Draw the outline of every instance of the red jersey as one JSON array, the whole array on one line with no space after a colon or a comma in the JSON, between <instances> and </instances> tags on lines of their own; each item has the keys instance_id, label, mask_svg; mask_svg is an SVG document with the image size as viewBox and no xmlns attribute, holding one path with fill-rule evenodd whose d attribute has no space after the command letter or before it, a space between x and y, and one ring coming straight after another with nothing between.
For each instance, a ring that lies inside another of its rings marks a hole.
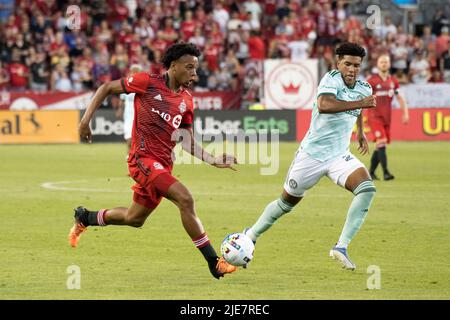
<instances>
[{"instance_id":1,"label":"red jersey","mask_svg":"<svg viewBox=\"0 0 450 320\"><path fill-rule=\"evenodd\" d=\"M389 125L391 121L391 106L394 95L398 93L399 85L398 80L394 76L390 75L385 81L378 75L373 75L368 78L367 81L372 87L374 96L376 95L377 104L376 108L368 109L368 118L376 118L384 123L384 124Z\"/></svg>"},{"instance_id":2,"label":"red jersey","mask_svg":"<svg viewBox=\"0 0 450 320\"><path fill-rule=\"evenodd\" d=\"M140 72L126 78L121 79L122 87L126 93L136 93L134 103L134 107L135 113L132 132L132 139L131 154L137 154L142 157L152 158L171 168L173 164L172 155L172 151L176 144L171 135L180 127L188 127L192 125L193 121L193 99L191 95L184 87L180 87L179 91L175 93L166 86L166 75L151 75L145 72Z\"/></svg>"}]
</instances>

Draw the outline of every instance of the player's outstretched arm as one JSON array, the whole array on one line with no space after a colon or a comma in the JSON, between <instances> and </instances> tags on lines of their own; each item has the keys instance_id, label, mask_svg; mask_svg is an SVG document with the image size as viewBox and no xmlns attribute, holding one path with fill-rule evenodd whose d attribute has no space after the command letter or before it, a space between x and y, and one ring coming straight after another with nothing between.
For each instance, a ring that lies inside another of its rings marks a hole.
<instances>
[{"instance_id":1,"label":"player's outstretched arm","mask_svg":"<svg viewBox=\"0 0 450 320\"><path fill-rule=\"evenodd\" d=\"M347 101L337 100L333 94L323 94L319 96L317 105L319 113L336 113L363 108L364 109L368 108L372 108L376 106L376 96L372 95L365 98L361 100L355 101Z\"/></svg>"},{"instance_id":2,"label":"player's outstretched arm","mask_svg":"<svg viewBox=\"0 0 450 320\"><path fill-rule=\"evenodd\" d=\"M184 128L179 130L182 137L182 145L183 149L191 154L197 158L215 167L220 168L228 168L235 171L237 170L233 167L233 164L237 164L237 160L234 156L226 154L225 153L217 157L215 157L204 150L202 146L195 140L192 128Z\"/></svg>"},{"instance_id":3,"label":"player's outstretched arm","mask_svg":"<svg viewBox=\"0 0 450 320\"><path fill-rule=\"evenodd\" d=\"M90 143L92 143L92 134L90 129L89 124L95 112L100 106L104 100L108 95L113 94L123 93L124 91L123 87L120 80L114 80L103 84L99 87L95 93L80 122L78 130L81 138L86 139Z\"/></svg>"}]
</instances>

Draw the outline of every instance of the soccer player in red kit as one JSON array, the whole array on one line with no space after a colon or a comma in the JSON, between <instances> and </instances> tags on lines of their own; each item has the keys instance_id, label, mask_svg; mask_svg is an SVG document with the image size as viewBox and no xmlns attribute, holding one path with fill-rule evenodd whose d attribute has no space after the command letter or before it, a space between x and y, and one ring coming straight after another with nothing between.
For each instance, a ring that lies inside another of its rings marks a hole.
<instances>
[{"instance_id":1,"label":"soccer player in red kit","mask_svg":"<svg viewBox=\"0 0 450 320\"><path fill-rule=\"evenodd\" d=\"M396 96L403 114L402 123L407 124L409 120L408 110L405 99L399 92L399 85L397 79L388 73L391 67L389 55L379 55L377 62L378 74L370 76L367 81L372 87L374 96L376 94L377 103L376 107L368 110L368 123L371 129L372 138L376 145L376 150L372 153L370 172L372 179L379 180L375 173L379 163L381 163L384 180L391 180L395 178L388 169L387 164L386 146L390 141L390 130L392 102L394 95Z\"/></svg>"},{"instance_id":2,"label":"soccer player in red kit","mask_svg":"<svg viewBox=\"0 0 450 320\"><path fill-rule=\"evenodd\" d=\"M196 78L196 70L198 66L198 58L201 54L197 47L189 43L177 43L168 48L161 60L168 72L163 75L152 75L142 71L126 78L105 83L98 89L79 124L79 135L91 142L92 138L89 123L94 113L109 94L135 93L134 107L135 112L132 135L132 144L128 159L129 175L135 180L133 202L129 208L123 207L90 211L83 207L75 208L75 223L69 234L69 241L72 247L77 246L80 235L88 226L125 225L136 227L142 226L147 218L158 205L163 196L173 202L180 210L182 224L197 248L201 251L208 264L211 274L218 279L227 273L235 272L236 268L225 261L223 257L219 258L211 244L200 220L195 212L193 198L188 189L171 174L173 164L172 151L176 143L177 135L183 137L183 149L206 162L218 168L229 168L235 170L232 165L237 162L234 157L224 154L216 158L208 153L194 140L192 127L193 119L193 98L187 89Z\"/></svg>"}]
</instances>

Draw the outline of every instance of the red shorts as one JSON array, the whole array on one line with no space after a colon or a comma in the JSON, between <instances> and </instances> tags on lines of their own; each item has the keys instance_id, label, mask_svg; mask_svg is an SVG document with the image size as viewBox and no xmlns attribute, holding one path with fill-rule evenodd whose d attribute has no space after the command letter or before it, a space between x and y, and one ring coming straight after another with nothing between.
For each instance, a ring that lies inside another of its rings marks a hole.
<instances>
[{"instance_id":1,"label":"red shorts","mask_svg":"<svg viewBox=\"0 0 450 320\"><path fill-rule=\"evenodd\" d=\"M169 188L173 183L177 182L177 179L173 177L171 173L172 167L164 167L161 163L156 160L149 158L138 157L137 155L130 155L128 165L130 176L135 180L136 184L131 188L134 192L133 197L133 201L143 206L153 209L157 207L161 201L162 197L166 196Z\"/></svg>"},{"instance_id":2,"label":"red shorts","mask_svg":"<svg viewBox=\"0 0 450 320\"><path fill-rule=\"evenodd\" d=\"M378 145L389 143L390 143L390 125L380 120L376 119L370 119L368 120L368 124L370 127L370 136L373 142L374 141Z\"/></svg>"}]
</instances>

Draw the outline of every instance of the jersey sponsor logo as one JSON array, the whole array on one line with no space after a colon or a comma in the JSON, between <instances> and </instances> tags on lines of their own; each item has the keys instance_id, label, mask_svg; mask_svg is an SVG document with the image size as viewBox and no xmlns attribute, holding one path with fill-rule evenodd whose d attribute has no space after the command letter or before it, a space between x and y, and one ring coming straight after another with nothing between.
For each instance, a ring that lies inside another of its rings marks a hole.
<instances>
[{"instance_id":1,"label":"jersey sponsor logo","mask_svg":"<svg viewBox=\"0 0 450 320\"><path fill-rule=\"evenodd\" d=\"M177 115L173 118L172 123L172 125L176 128L178 128L181 124L182 117L181 115Z\"/></svg>"},{"instance_id":2,"label":"jersey sponsor logo","mask_svg":"<svg viewBox=\"0 0 450 320\"><path fill-rule=\"evenodd\" d=\"M127 83L127 85L131 85L130 84L133 80L133 76L131 76L126 79Z\"/></svg>"},{"instance_id":3,"label":"jersey sponsor logo","mask_svg":"<svg viewBox=\"0 0 450 320\"><path fill-rule=\"evenodd\" d=\"M157 94L159 95L154 96L154 99L161 101L162 101L162 97L161 94Z\"/></svg>"},{"instance_id":4,"label":"jersey sponsor logo","mask_svg":"<svg viewBox=\"0 0 450 320\"><path fill-rule=\"evenodd\" d=\"M162 170L164 169L163 165L158 162L154 162L153 165L153 167L157 170Z\"/></svg>"},{"instance_id":5,"label":"jersey sponsor logo","mask_svg":"<svg viewBox=\"0 0 450 320\"><path fill-rule=\"evenodd\" d=\"M177 115L172 118L172 117L169 113L165 112L161 112L158 110L152 107L151 111L158 114L163 120L167 122L172 124L172 126L176 129L180 126L182 118L182 116L181 115Z\"/></svg>"},{"instance_id":6,"label":"jersey sponsor logo","mask_svg":"<svg viewBox=\"0 0 450 320\"><path fill-rule=\"evenodd\" d=\"M395 90L391 89L392 90L386 90L378 91L376 92L376 96L381 96L379 97L384 96L393 97L395 93Z\"/></svg>"}]
</instances>

